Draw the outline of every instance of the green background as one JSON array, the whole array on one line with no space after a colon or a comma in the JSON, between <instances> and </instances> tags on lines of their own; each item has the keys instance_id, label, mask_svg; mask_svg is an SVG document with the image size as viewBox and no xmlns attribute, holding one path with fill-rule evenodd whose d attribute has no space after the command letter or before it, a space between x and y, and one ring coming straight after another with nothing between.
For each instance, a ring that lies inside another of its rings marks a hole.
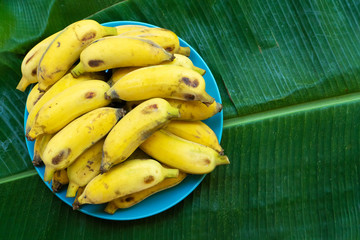
<instances>
[{"instance_id":1,"label":"green background","mask_svg":"<svg viewBox=\"0 0 360 240\"><path fill-rule=\"evenodd\" d=\"M129 0L125 1L53 1L43 0L19 1L1 0L0 5L0 231L0 239L360 239L360 166L359 162L360 138L360 3L354 0L344 1L287 1L283 0L265 1L195 1L160 0L156 1ZM221 144L231 161L230 165L218 167L208 175L197 189L180 203L164 212L145 219L130 221L110 221L94 218L73 210L61 201L46 187L33 168L25 144L23 129L23 115L27 94L14 89L21 77L20 67L23 56L40 40L73 22L84 18L90 18L102 22L121 20L141 21L172 30L196 49L209 66L219 86L224 107L224 130Z\"/></svg>"}]
</instances>

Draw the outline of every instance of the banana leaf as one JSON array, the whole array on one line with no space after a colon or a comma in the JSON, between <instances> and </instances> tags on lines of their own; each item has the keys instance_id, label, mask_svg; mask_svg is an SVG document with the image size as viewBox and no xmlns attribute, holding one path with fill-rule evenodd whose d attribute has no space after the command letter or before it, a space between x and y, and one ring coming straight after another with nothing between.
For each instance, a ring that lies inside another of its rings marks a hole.
<instances>
[{"instance_id":1,"label":"banana leaf","mask_svg":"<svg viewBox=\"0 0 360 240\"><path fill-rule=\"evenodd\" d=\"M360 5L355 1L292 0L262 1L231 0L217 1L134 0L120 1L5 1L0 2L0 133L0 239L73 239L77 238L98 239L313 239L357 239L360 235L360 162L360 93ZM155 216L133 221L109 221L96 218L74 211L48 190L33 168L25 144L23 125L23 116L27 94L14 90L21 76L20 69L22 58L38 41L75 21L88 18L103 22L122 20L141 21L172 30L196 49L208 64L219 86L224 108L224 128L221 145L231 161L230 165L218 167L185 199L173 207Z\"/></svg>"}]
</instances>

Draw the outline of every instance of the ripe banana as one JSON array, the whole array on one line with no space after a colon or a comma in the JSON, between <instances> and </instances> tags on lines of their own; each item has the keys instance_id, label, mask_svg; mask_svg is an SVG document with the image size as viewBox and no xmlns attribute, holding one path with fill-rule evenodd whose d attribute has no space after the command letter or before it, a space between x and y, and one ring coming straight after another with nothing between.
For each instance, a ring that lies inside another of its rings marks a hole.
<instances>
[{"instance_id":1,"label":"ripe banana","mask_svg":"<svg viewBox=\"0 0 360 240\"><path fill-rule=\"evenodd\" d=\"M44 181L50 181L55 171L66 168L82 153L106 135L117 122L124 114L124 110L106 107L99 108L87 113L76 119L70 123L52 137L45 149L43 155L43 160L45 167Z\"/></svg>"},{"instance_id":2,"label":"ripe banana","mask_svg":"<svg viewBox=\"0 0 360 240\"><path fill-rule=\"evenodd\" d=\"M69 183L69 179L67 174L67 170L66 169L56 170L55 172L52 179L52 188L53 192L59 192L62 188L65 185Z\"/></svg>"},{"instance_id":3,"label":"ripe banana","mask_svg":"<svg viewBox=\"0 0 360 240\"><path fill-rule=\"evenodd\" d=\"M159 130L153 134L144 142L139 147L146 153L162 163L180 170L181 171L192 174L203 174L211 172L218 165L230 164L228 157L220 154L216 151L209 147L183 139L165 130Z\"/></svg>"},{"instance_id":4,"label":"ripe banana","mask_svg":"<svg viewBox=\"0 0 360 240\"><path fill-rule=\"evenodd\" d=\"M181 66L186 68L191 69L199 73L200 75L204 75L206 72L207 71L198 67L194 66L193 62L187 57L183 55L179 54L174 54L175 57L173 61L164 63L161 65L174 65Z\"/></svg>"},{"instance_id":5,"label":"ripe banana","mask_svg":"<svg viewBox=\"0 0 360 240\"><path fill-rule=\"evenodd\" d=\"M37 77L39 82L39 88L42 92L46 90L63 76L71 67L79 57L81 52L93 41L102 37L110 35L117 35L117 31L116 28L102 26L94 20L81 20L68 26L58 35L56 37L47 48L40 61L38 67Z\"/></svg>"},{"instance_id":6,"label":"ripe banana","mask_svg":"<svg viewBox=\"0 0 360 240\"><path fill-rule=\"evenodd\" d=\"M33 160L32 162L34 166L38 166L42 164L43 163L42 156L43 158L43 153L46 147L46 146L52 137L54 135L50 134L44 134L40 136L35 140L34 149L34 155Z\"/></svg>"},{"instance_id":7,"label":"ripe banana","mask_svg":"<svg viewBox=\"0 0 360 240\"><path fill-rule=\"evenodd\" d=\"M34 124L26 136L31 141L33 140L38 136L45 133L48 134L54 134L65 126L70 122L81 115L97 108L106 106L111 102L104 97L105 92L110 88L108 84L100 80L87 80L89 81L84 81L68 88L54 97L43 106L38 112L35 118Z\"/></svg>"},{"instance_id":8,"label":"ripe banana","mask_svg":"<svg viewBox=\"0 0 360 240\"><path fill-rule=\"evenodd\" d=\"M167 52L162 48L160 46L149 40L130 37L107 37L95 41L82 51L80 58L80 63L70 72L76 77L85 72L93 72L122 67L128 67L145 66L157 64L167 61L172 61L174 57L173 54Z\"/></svg>"},{"instance_id":9,"label":"ripe banana","mask_svg":"<svg viewBox=\"0 0 360 240\"><path fill-rule=\"evenodd\" d=\"M187 140L201 144L211 148L215 150L221 154L223 154L223 150L218 140L216 135L211 128L204 123L200 121L170 121L163 129L179 137L183 138Z\"/></svg>"},{"instance_id":10,"label":"ripe banana","mask_svg":"<svg viewBox=\"0 0 360 240\"><path fill-rule=\"evenodd\" d=\"M181 182L187 175L187 174L180 171L178 176L173 178L167 178L152 187L145 189L141 191L130 194L119 198L115 199L108 203L104 211L110 214L114 214L119 208L121 209L128 208L142 201L148 197L156 193L161 191L172 187L175 186Z\"/></svg>"},{"instance_id":11,"label":"ripe banana","mask_svg":"<svg viewBox=\"0 0 360 240\"><path fill-rule=\"evenodd\" d=\"M47 91L45 93L38 101L33 107L29 113L28 118L26 124L26 133L28 133L34 124L35 118L39 110L49 101L58 94L65 90L66 89L74 85L82 82L86 80L95 79L101 79L100 75L89 74L85 74L80 77L76 79L70 74L72 73L68 73L57 82Z\"/></svg>"},{"instance_id":12,"label":"ripe banana","mask_svg":"<svg viewBox=\"0 0 360 240\"><path fill-rule=\"evenodd\" d=\"M142 103L124 116L109 133L105 140L103 150L103 156L101 164L101 172L106 172L114 165L122 162L128 158L136 149L144 141L154 132L166 124L170 120L179 116L179 112L177 108L171 107L166 100L159 98L153 98Z\"/></svg>"},{"instance_id":13,"label":"ripe banana","mask_svg":"<svg viewBox=\"0 0 360 240\"><path fill-rule=\"evenodd\" d=\"M124 33L130 31L141 29L148 28L148 27L140 25L122 25L114 27L117 29L117 34L119 35Z\"/></svg>"},{"instance_id":14,"label":"ripe banana","mask_svg":"<svg viewBox=\"0 0 360 240\"><path fill-rule=\"evenodd\" d=\"M40 92L38 89L38 84L36 84L32 89L28 95L26 103L26 107L28 112L32 112L31 111L33 107L45 93L46 92Z\"/></svg>"},{"instance_id":15,"label":"ripe banana","mask_svg":"<svg viewBox=\"0 0 360 240\"><path fill-rule=\"evenodd\" d=\"M78 201L73 204L74 209L77 209L80 205L89 203L92 204L99 204L108 202L120 197L154 186L166 178L177 177L179 173L179 170L175 169L164 168L160 163L152 159L137 159L133 160L129 160L113 168L108 172L99 175L89 182L85 188L83 193L79 196Z\"/></svg>"},{"instance_id":16,"label":"ripe banana","mask_svg":"<svg viewBox=\"0 0 360 240\"><path fill-rule=\"evenodd\" d=\"M79 187L84 187L89 182L96 176L100 173L100 168L102 155L102 151L104 143L104 138L86 150L67 168L67 172L69 180L69 183L66 194L66 197L75 197Z\"/></svg>"},{"instance_id":17,"label":"ripe banana","mask_svg":"<svg viewBox=\"0 0 360 240\"><path fill-rule=\"evenodd\" d=\"M188 47L184 47L180 46L180 44L178 36L173 32L167 29L161 28L138 28L140 29L135 29L131 31L126 31L119 35L120 36L132 37L136 37L153 41L154 42L159 45L167 51L171 53L185 53L187 57L188 56L190 55L190 48Z\"/></svg>"},{"instance_id":18,"label":"ripe banana","mask_svg":"<svg viewBox=\"0 0 360 240\"><path fill-rule=\"evenodd\" d=\"M211 104L207 106L203 104L199 101L186 101L174 99L166 99L173 107L177 107L178 108L180 112L180 118L176 119L178 120L187 120L191 121L204 120L209 118L213 116L222 110L222 104L219 103L215 101Z\"/></svg>"},{"instance_id":19,"label":"ripe banana","mask_svg":"<svg viewBox=\"0 0 360 240\"><path fill-rule=\"evenodd\" d=\"M179 54L174 54L175 58L174 60L170 62L165 62L158 65L175 65L184 67L196 71L202 75L204 75L206 71L193 65L192 61L187 57L183 55ZM113 72L111 77L108 83L109 83L110 86L114 85L117 81L127 74L131 72L140 68L141 67L125 67L121 68L113 69Z\"/></svg>"},{"instance_id":20,"label":"ripe banana","mask_svg":"<svg viewBox=\"0 0 360 240\"><path fill-rule=\"evenodd\" d=\"M110 99L119 99L127 101L131 101L142 100L156 97L167 98L171 98L183 100L193 101L197 100L209 105L215 101L205 90L205 80L200 74L193 70L179 66L169 65L160 65L156 66L144 67L131 72L120 79L122 80L115 83L106 94Z\"/></svg>"},{"instance_id":21,"label":"ripe banana","mask_svg":"<svg viewBox=\"0 0 360 240\"><path fill-rule=\"evenodd\" d=\"M33 47L25 56L23 60L21 65L21 69L22 77L18 84L16 88L17 89L23 92L25 91L25 90L30 84L38 82L37 75L37 70L39 62L42 56L46 50L49 45L55 38L60 32L60 31L46 38Z\"/></svg>"}]
</instances>

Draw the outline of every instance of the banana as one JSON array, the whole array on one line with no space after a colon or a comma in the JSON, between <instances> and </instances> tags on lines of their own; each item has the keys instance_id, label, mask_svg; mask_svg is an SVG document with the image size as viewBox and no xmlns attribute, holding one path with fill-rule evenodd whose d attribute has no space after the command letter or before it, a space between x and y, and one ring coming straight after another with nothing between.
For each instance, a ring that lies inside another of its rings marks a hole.
<instances>
[{"instance_id":1,"label":"banana","mask_svg":"<svg viewBox=\"0 0 360 240\"><path fill-rule=\"evenodd\" d=\"M81 52L93 41L102 37L110 35L117 35L117 30L113 27L105 27L93 20L81 20L74 23L65 28L60 34L56 36L50 44L41 58L38 67L37 76L39 83L39 90L44 91L46 90L63 76L71 67L79 57Z\"/></svg>"},{"instance_id":2,"label":"banana","mask_svg":"<svg viewBox=\"0 0 360 240\"><path fill-rule=\"evenodd\" d=\"M135 67L152 65L161 63L167 61L172 61L174 57L173 54L167 52L160 46L149 40L130 37L107 37L95 41L82 51L80 58L80 63L70 72L76 77L85 72L93 72L122 67Z\"/></svg>"},{"instance_id":3,"label":"banana","mask_svg":"<svg viewBox=\"0 0 360 240\"><path fill-rule=\"evenodd\" d=\"M126 114L115 126L109 133L105 140L103 150L103 156L101 164L101 172L106 172L114 165L122 162L128 158L142 142L154 132L166 124L169 120L179 116L179 112L177 108L172 108L165 99L155 98L144 102L139 105L131 111Z\"/></svg>"},{"instance_id":4,"label":"banana","mask_svg":"<svg viewBox=\"0 0 360 240\"><path fill-rule=\"evenodd\" d=\"M171 53L185 53L187 57L188 56L190 55L190 48L188 47L184 47L180 46L179 38L178 37L175 33L167 29L161 28L138 28L140 29L135 29L131 31L126 31L119 35L120 36L132 37L136 37L153 41L154 42L159 45L167 51Z\"/></svg>"},{"instance_id":5,"label":"banana","mask_svg":"<svg viewBox=\"0 0 360 240\"><path fill-rule=\"evenodd\" d=\"M157 66L144 67L131 72L120 79L122 80L115 83L106 94L110 99L119 99L127 101L131 101L142 100L156 97L165 98L171 98L190 101L200 101L208 105L214 102L214 99L205 90L205 80L200 74L193 70L179 66L169 65L161 65Z\"/></svg>"},{"instance_id":6,"label":"banana","mask_svg":"<svg viewBox=\"0 0 360 240\"><path fill-rule=\"evenodd\" d=\"M119 35L124 33L130 31L141 29L148 28L148 27L140 25L122 25L114 27L117 29L117 34Z\"/></svg>"},{"instance_id":7,"label":"banana","mask_svg":"<svg viewBox=\"0 0 360 240\"><path fill-rule=\"evenodd\" d=\"M179 137L183 138L187 140L201 144L211 148L215 150L221 154L224 152L218 140L216 135L211 128L204 123L200 121L170 121L163 129Z\"/></svg>"},{"instance_id":8,"label":"banana","mask_svg":"<svg viewBox=\"0 0 360 240\"><path fill-rule=\"evenodd\" d=\"M32 162L34 166L38 166L42 164L43 163L42 159L43 153L45 149L46 146L52 137L54 135L50 134L44 134L40 136L35 140L34 149L34 155L33 160Z\"/></svg>"},{"instance_id":9,"label":"banana","mask_svg":"<svg viewBox=\"0 0 360 240\"><path fill-rule=\"evenodd\" d=\"M180 172L179 173L178 177L171 178L167 178L152 187L144 189L144 190L127 195L113 200L107 204L105 209L103 210L106 212L110 214L114 214L119 208L121 209L128 208L142 201L148 197L156 193L161 191L172 187L175 186L181 182L187 175L186 173Z\"/></svg>"},{"instance_id":10,"label":"banana","mask_svg":"<svg viewBox=\"0 0 360 240\"><path fill-rule=\"evenodd\" d=\"M117 81L127 74L135 70L139 69L139 67L123 67L121 68L113 69L112 75L108 83L110 86L114 85Z\"/></svg>"},{"instance_id":11,"label":"banana","mask_svg":"<svg viewBox=\"0 0 360 240\"><path fill-rule=\"evenodd\" d=\"M28 95L26 103L26 107L28 112L32 112L31 111L33 107L45 93L46 92L40 92L38 89L38 84L36 84L32 89Z\"/></svg>"},{"instance_id":12,"label":"banana","mask_svg":"<svg viewBox=\"0 0 360 240\"><path fill-rule=\"evenodd\" d=\"M124 114L124 110L115 108L103 107L104 108L99 108L87 113L76 119L70 123L52 137L45 149L43 155L43 160L45 167L44 181L50 181L55 171L66 168L82 153L106 135L117 122Z\"/></svg>"},{"instance_id":13,"label":"banana","mask_svg":"<svg viewBox=\"0 0 360 240\"><path fill-rule=\"evenodd\" d=\"M187 120L191 121L204 120L209 118L220 112L222 109L222 104L219 103L215 101L211 104L207 106L203 104L199 101L186 101L174 99L166 99L173 107L177 107L178 108L180 112L180 118L176 119L178 120Z\"/></svg>"},{"instance_id":14,"label":"banana","mask_svg":"<svg viewBox=\"0 0 360 240\"><path fill-rule=\"evenodd\" d=\"M29 113L26 124L26 133L28 133L34 124L35 120L35 118L39 110L49 101L58 94L65 90L66 89L74 85L82 82L86 80L95 79L101 79L102 76L93 74L85 74L80 77L76 79L70 74L72 73L68 73L57 82L47 91L45 93L37 102L33 107Z\"/></svg>"},{"instance_id":15,"label":"banana","mask_svg":"<svg viewBox=\"0 0 360 240\"><path fill-rule=\"evenodd\" d=\"M104 143L104 139L102 139L82 153L67 169L68 179L69 177L69 183L66 194L66 197L75 197L79 187L84 187L89 182L96 176L100 173L100 168L102 155L102 151Z\"/></svg>"},{"instance_id":16,"label":"banana","mask_svg":"<svg viewBox=\"0 0 360 240\"><path fill-rule=\"evenodd\" d=\"M38 136L45 133L48 134L54 134L76 118L85 113L100 107L104 107L111 102L104 97L105 92L110 88L108 84L100 80L87 80L89 81L84 81L68 88L54 97L43 106L38 112L35 118L34 124L26 136L31 141L33 140Z\"/></svg>"},{"instance_id":17,"label":"banana","mask_svg":"<svg viewBox=\"0 0 360 240\"><path fill-rule=\"evenodd\" d=\"M195 66L194 65L190 58L187 57L183 55L179 54L174 54L175 57L173 61L164 63L161 65L175 65L184 67L190 69L192 69L197 72L201 75L204 75L206 72L206 70L200 68Z\"/></svg>"},{"instance_id":18,"label":"banana","mask_svg":"<svg viewBox=\"0 0 360 240\"><path fill-rule=\"evenodd\" d=\"M176 168L186 173L195 174L205 174L213 171L216 166L230 163L228 157L220 154L216 151L209 147L183 139L165 130L158 130L140 145L140 148L146 153L163 164Z\"/></svg>"},{"instance_id":19,"label":"banana","mask_svg":"<svg viewBox=\"0 0 360 240\"><path fill-rule=\"evenodd\" d=\"M59 192L62 188L65 185L69 183L69 179L67 174L67 170L66 169L56 170L55 172L52 179L52 188L53 192Z\"/></svg>"},{"instance_id":20,"label":"banana","mask_svg":"<svg viewBox=\"0 0 360 240\"><path fill-rule=\"evenodd\" d=\"M98 175L88 183L83 192L79 197L77 202L73 204L75 210L82 204L99 204L108 202L120 197L154 186L166 178L177 177L179 173L179 170L175 169L164 168L160 163L152 159L136 159L134 160L129 160L113 168L108 172Z\"/></svg>"},{"instance_id":21,"label":"banana","mask_svg":"<svg viewBox=\"0 0 360 240\"><path fill-rule=\"evenodd\" d=\"M49 45L61 31L58 32L46 38L33 47L25 56L23 60L21 65L21 69L22 77L17 86L16 89L20 90L20 91L24 92L25 90L30 84L38 82L37 75L37 70L39 62L42 56L46 50Z\"/></svg>"},{"instance_id":22,"label":"banana","mask_svg":"<svg viewBox=\"0 0 360 240\"><path fill-rule=\"evenodd\" d=\"M204 75L206 71L193 65L192 61L187 57L183 55L179 54L174 54L175 58L174 60L170 62L165 62L158 65L175 65L184 67L196 71L202 75ZM140 68L141 67L125 67L121 68L113 69L113 72L111 77L108 83L109 83L110 86L114 85L117 81L127 74L131 72Z\"/></svg>"}]
</instances>

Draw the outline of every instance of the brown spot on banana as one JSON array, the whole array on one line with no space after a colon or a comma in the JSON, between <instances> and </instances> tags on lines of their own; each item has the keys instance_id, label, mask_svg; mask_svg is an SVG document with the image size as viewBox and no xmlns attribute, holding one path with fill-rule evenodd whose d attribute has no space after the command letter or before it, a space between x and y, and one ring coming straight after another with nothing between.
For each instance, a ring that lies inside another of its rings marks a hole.
<instances>
[{"instance_id":1,"label":"brown spot on banana","mask_svg":"<svg viewBox=\"0 0 360 240\"><path fill-rule=\"evenodd\" d=\"M54 158L53 156L52 163L52 164L56 165L58 164L65 158L70 154L71 150L72 149L68 148L65 150L60 151L59 155L58 153Z\"/></svg>"},{"instance_id":2,"label":"brown spot on banana","mask_svg":"<svg viewBox=\"0 0 360 240\"><path fill-rule=\"evenodd\" d=\"M173 51L175 47L173 46L168 46L170 47L166 47L165 50L169 52L172 52Z\"/></svg>"},{"instance_id":3,"label":"brown spot on banana","mask_svg":"<svg viewBox=\"0 0 360 240\"><path fill-rule=\"evenodd\" d=\"M191 80L187 77L183 77L182 76L181 81L187 85L188 86L195 88L199 85L199 81L197 79Z\"/></svg>"},{"instance_id":4,"label":"brown spot on banana","mask_svg":"<svg viewBox=\"0 0 360 240\"><path fill-rule=\"evenodd\" d=\"M106 190L107 189L109 188L108 184L104 183L103 184Z\"/></svg>"},{"instance_id":5,"label":"brown spot on banana","mask_svg":"<svg viewBox=\"0 0 360 240\"><path fill-rule=\"evenodd\" d=\"M97 67L105 63L104 62L103 60L89 60L88 63L89 66L92 67Z\"/></svg>"},{"instance_id":6,"label":"brown spot on banana","mask_svg":"<svg viewBox=\"0 0 360 240\"><path fill-rule=\"evenodd\" d=\"M61 44L58 40L57 44L57 48L58 48L62 45Z\"/></svg>"},{"instance_id":7,"label":"brown spot on banana","mask_svg":"<svg viewBox=\"0 0 360 240\"><path fill-rule=\"evenodd\" d=\"M157 104L154 104L150 105L143 109L142 112L144 114L149 114L157 110L158 109L158 105Z\"/></svg>"},{"instance_id":8,"label":"brown spot on banana","mask_svg":"<svg viewBox=\"0 0 360 240\"><path fill-rule=\"evenodd\" d=\"M25 64L29 64L27 63L35 56L38 51L36 51L33 55L26 60Z\"/></svg>"},{"instance_id":9,"label":"brown spot on banana","mask_svg":"<svg viewBox=\"0 0 360 240\"><path fill-rule=\"evenodd\" d=\"M88 99L90 99L96 96L96 93L94 92L88 92L85 94L85 98Z\"/></svg>"},{"instance_id":10,"label":"brown spot on banana","mask_svg":"<svg viewBox=\"0 0 360 240\"><path fill-rule=\"evenodd\" d=\"M126 198L122 201L129 202L130 202L134 200L134 197L130 197L132 196Z\"/></svg>"},{"instance_id":11,"label":"brown spot on banana","mask_svg":"<svg viewBox=\"0 0 360 240\"><path fill-rule=\"evenodd\" d=\"M31 73L32 76L36 76L37 74L37 68L34 68Z\"/></svg>"},{"instance_id":12,"label":"brown spot on banana","mask_svg":"<svg viewBox=\"0 0 360 240\"><path fill-rule=\"evenodd\" d=\"M144 178L144 183L148 184L154 181L154 177L151 175L148 176Z\"/></svg>"},{"instance_id":13,"label":"brown spot on banana","mask_svg":"<svg viewBox=\"0 0 360 240\"><path fill-rule=\"evenodd\" d=\"M183 95L185 99L185 100L192 101L195 99L195 95L191 94L185 94Z\"/></svg>"},{"instance_id":14,"label":"brown spot on banana","mask_svg":"<svg viewBox=\"0 0 360 240\"><path fill-rule=\"evenodd\" d=\"M96 34L95 32L89 32L83 36L81 40L83 42L89 41L90 40L94 38L95 38Z\"/></svg>"}]
</instances>

